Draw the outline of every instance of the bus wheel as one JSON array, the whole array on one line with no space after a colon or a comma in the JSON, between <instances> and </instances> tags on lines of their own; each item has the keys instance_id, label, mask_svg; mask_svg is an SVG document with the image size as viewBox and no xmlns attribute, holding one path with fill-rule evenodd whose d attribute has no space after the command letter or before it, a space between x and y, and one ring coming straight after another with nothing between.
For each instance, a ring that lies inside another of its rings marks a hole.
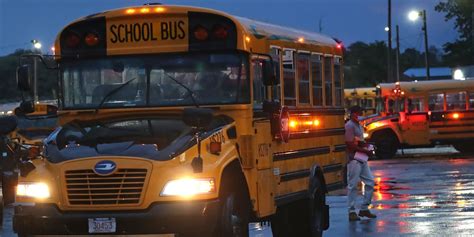
<instances>
[{"instance_id":1,"label":"bus wheel","mask_svg":"<svg viewBox=\"0 0 474 237\"><path fill-rule=\"evenodd\" d=\"M324 196L318 195L317 199L304 199L282 206L278 207L277 213L272 218L271 222L272 233L274 237L298 236L305 237L321 237L325 226L324 213Z\"/></svg>"},{"instance_id":2,"label":"bus wheel","mask_svg":"<svg viewBox=\"0 0 474 237\"><path fill-rule=\"evenodd\" d=\"M474 153L474 145L473 147L472 143L456 143L458 144L453 144L454 148L460 152L464 154L467 154Z\"/></svg>"},{"instance_id":3,"label":"bus wheel","mask_svg":"<svg viewBox=\"0 0 474 237\"><path fill-rule=\"evenodd\" d=\"M394 157L400 145L398 140L396 136L393 134L389 132L383 132L385 133L380 133L375 136L374 137L373 141L375 142L376 148L375 154L378 159L390 159Z\"/></svg>"},{"instance_id":4,"label":"bus wheel","mask_svg":"<svg viewBox=\"0 0 474 237\"><path fill-rule=\"evenodd\" d=\"M220 233L216 236L242 237L249 237L249 221L250 215L248 205L246 204L244 195L239 195L235 192L231 192L223 196L222 203L220 223L218 229Z\"/></svg>"},{"instance_id":5,"label":"bus wheel","mask_svg":"<svg viewBox=\"0 0 474 237\"><path fill-rule=\"evenodd\" d=\"M276 213L272 216L271 223L271 228L273 236L274 237L281 237L292 236L292 226L290 214L291 208L291 204L287 204L287 205L277 207L277 209Z\"/></svg>"},{"instance_id":6,"label":"bus wheel","mask_svg":"<svg viewBox=\"0 0 474 237\"><path fill-rule=\"evenodd\" d=\"M310 209L310 223L311 235L309 236L316 237L321 237L323 233L324 230L328 228L329 223L327 222L330 220L326 220L326 214L329 216L327 213L329 211L328 207L325 203L325 195L321 189L318 189L314 199L310 199L310 203L309 201L310 206L309 211Z\"/></svg>"}]
</instances>

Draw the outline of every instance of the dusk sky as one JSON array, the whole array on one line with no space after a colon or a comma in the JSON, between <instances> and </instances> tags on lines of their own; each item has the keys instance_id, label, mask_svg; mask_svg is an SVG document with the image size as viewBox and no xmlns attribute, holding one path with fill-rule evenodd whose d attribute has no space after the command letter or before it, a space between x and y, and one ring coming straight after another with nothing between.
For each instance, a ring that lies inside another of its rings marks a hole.
<instances>
[{"instance_id":1,"label":"dusk sky","mask_svg":"<svg viewBox=\"0 0 474 237\"><path fill-rule=\"evenodd\" d=\"M80 17L94 13L112 9L143 4L149 2L159 2L167 4L190 5L217 9L231 14L275 24L287 26L309 31L319 32L322 25L322 33L341 39L346 46L356 41L371 42L378 40L387 40L387 33L383 30L387 23L387 0L169 0L165 1L119 0L0 0L0 55L8 54L19 48L31 48L31 40L36 39L43 43L43 53L50 53L50 49L58 32L68 23ZM410 22L407 18L407 13L412 9L426 9L429 39L429 44L441 48L444 43L455 40L457 35L452 22L444 22L444 15L435 11L434 6L442 0L392 0L392 28L400 24L401 49L411 47L423 51L423 35L421 29L422 24L421 19L416 22ZM393 47L395 47L395 30L393 30Z\"/></svg>"}]
</instances>

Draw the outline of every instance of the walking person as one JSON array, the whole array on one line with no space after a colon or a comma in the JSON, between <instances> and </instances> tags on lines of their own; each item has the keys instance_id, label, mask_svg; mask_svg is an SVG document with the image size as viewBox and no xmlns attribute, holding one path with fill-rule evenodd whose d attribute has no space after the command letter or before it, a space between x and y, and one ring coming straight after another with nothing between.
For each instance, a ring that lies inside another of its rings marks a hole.
<instances>
[{"instance_id":1,"label":"walking person","mask_svg":"<svg viewBox=\"0 0 474 237\"><path fill-rule=\"evenodd\" d=\"M368 208L371 203L374 189L374 178L366 160L362 159L356 159L355 154L358 152L371 156L373 152L365 145L363 137L363 130L359 122L359 116L362 110L360 106L354 106L349 109L350 114L350 118L345 125L345 136L347 160L347 168L348 198L349 220L354 221L360 220L360 217L376 218L376 215L370 212ZM357 186L360 181L364 182L364 196L362 206L357 216L355 206L358 193Z\"/></svg>"}]
</instances>

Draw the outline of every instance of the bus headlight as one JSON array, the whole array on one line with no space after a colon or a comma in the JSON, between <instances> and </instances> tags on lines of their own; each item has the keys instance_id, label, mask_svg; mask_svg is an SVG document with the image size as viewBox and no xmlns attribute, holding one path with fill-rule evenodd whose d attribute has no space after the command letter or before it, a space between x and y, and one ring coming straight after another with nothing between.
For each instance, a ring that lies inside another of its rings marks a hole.
<instances>
[{"instance_id":1,"label":"bus headlight","mask_svg":"<svg viewBox=\"0 0 474 237\"><path fill-rule=\"evenodd\" d=\"M42 199L50 197L50 193L49 188L47 184L38 182L33 182L35 183L19 183L17 187L16 195L22 197L26 197Z\"/></svg>"},{"instance_id":2,"label":"bus headlight","mask_svg":"<svg viewBox=\"0 0 474 237\"><path fill-rule=\"evenodd\" d=\"M160 195L161 196L178 196L189 197L200 194L204 194L211 193L215 191L215 184L214 179L210 178L206 179L181 179L169 181L165 186Z\"/></svg>"},{"instance_id":3,"label":"bus headlight","mask_svg":"<svg viewBox=\"0 0 474 237\"><path fill-rule=\"evenodd\" d=\"M369 134L365 132L364 131L363 136L364 139L369 137Z\"/></svg>"}]
</instances>

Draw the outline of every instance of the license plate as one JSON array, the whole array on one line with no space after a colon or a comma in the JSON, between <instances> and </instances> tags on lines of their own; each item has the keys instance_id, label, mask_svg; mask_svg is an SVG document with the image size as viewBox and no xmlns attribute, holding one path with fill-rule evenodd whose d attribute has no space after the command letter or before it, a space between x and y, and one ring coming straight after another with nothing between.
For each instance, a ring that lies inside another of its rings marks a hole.
<instances>
[{"instance_id":1,"label":"license plate","mask_svg":"<svg viewBox=\"0 0 474 237\"><path fill-rule=\"evenodd\" d=\"M112 233L116 232L116 222L115 218L89 218L88 221L89 233Z\"/></svg>"}]
</instances>

